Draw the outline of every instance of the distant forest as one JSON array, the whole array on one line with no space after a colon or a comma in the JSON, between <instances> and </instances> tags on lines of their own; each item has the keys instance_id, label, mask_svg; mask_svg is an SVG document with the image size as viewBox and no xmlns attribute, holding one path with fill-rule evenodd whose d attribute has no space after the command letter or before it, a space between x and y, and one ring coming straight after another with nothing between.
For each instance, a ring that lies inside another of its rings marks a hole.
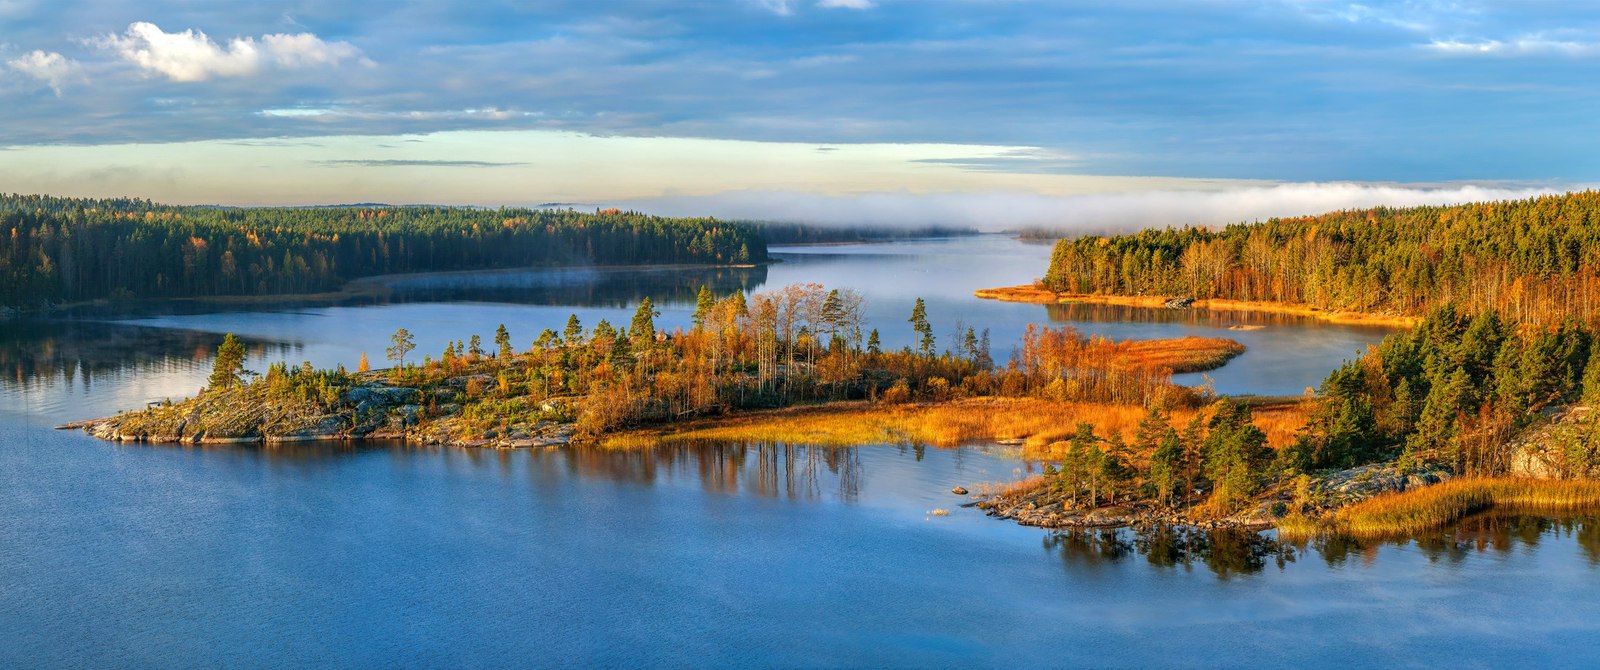
<instances>
[{"instance_id":1,"label":"distant forest","mask_svg":"<svg viewBox=\"0 0 1600 670\"><path fill-rule=\"evenodd\" d=\"M1197 227L1158 229L1111 237L1090 236L1058 241L1043 285L1057 292L1133 295L1165 295L1307 304L1321 309L1421 315L1449 304L1467 314L1494 312L1515 323L1555 323L1571 317L1600 322L1600 192L1586 191L1517 201L1397 209L1378 208L1231 225L1216 231Z\"/></svg>"},{"instance_id":2,"label":"distant forest","mask_svg":"<svg viewBox=\"0 0 1600 670\"><path fill-rule=\"evenodd\" d=\"M614 210L586 214L572 210L365 206L302 208L242 208L171 206L138 199L80 199L30 195L0 195L0 305L28 306L109 298L155 298L302 293L335 290L346 280L378 274L572 264L741 264L767 261L766 241L756 226L705 218L667 218Z\"/></svg>"},{"instance_id":3,"label":"distant forest","mask_svg":"<svg viewBox=\"0 0 1600 670\"><path fill-rule=\"evenodd\" d=\"M758 227L769 244L834 244L977 235L978 231L972 228L933 225L912 227L863 225L859 226L839 226L785 223L761 223Z\"/></svg>"}]
</instances>

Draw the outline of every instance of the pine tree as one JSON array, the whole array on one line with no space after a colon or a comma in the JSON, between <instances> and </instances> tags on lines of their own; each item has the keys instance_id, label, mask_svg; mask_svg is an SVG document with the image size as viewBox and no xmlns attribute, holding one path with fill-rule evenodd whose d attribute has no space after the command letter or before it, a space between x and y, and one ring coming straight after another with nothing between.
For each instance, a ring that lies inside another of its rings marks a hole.
<instances>
[{"instance_id":1,"label":"pine tree","mask_svg":"<svg viewBox=\"0 0 1600 670\"><path fill-rule=\"evenodd\" d=\"M867 342L867 353L875 355L882 353L880 339L878 330L875 328L870 331Z\"/></svg>"},{"instance_id":2,"label":"pine tree","mask_svg":"<svg viewBox=\"0 0 1600 670\"><path fill-rule=\"evenodd\" d=\"M576 346L582 344L584 331L577 315L574 313L569 316L563 335L565 343L570 346Z\"/></svg>"},{"instance_id":3,"label":"pine tree","mask_svg":"<svg viewBox=\"0 0 1600 670\"><path fill-rule=\"evenodd\" d=\"M1184 456L1181 441L1176 431L1168 427L1160 434L1151 456L1148 480L1154 495L1163 505L1171 506L1173 502L1173 493L1181 482Z\"/></svg>"},{"instance_id":4,"label":"pine tree","mask_svg":"<svg viewBox=\"0 0 1600 670\"><path fill-rule=\"evenodd\" d=\"M212 390L220 390L230 388L237 385L244 370L243 366L247 356L247 352L244 346L234 334L228 333L219 347L214 363L213 370L208 381L208 388Z\"/></svg>"},{"instance_id":5,"label":"pine tree","mask_svg":"<svg viewBox=\"0 0 1600 670\"><path fill-rule=\"evenodd\" d=\"M502 359L511 359L514 355L514 351L511 338L505 324L501 323L497 328L495 338L498 349L498 357Z\"/></svg>"},{"instance_id":6,"label":"pine tree","mask_svg":"<svg viewBox=\"0 0 1600 670\"><path fill-rule=\"evenodd\" d=\"M696 330L703 328L716 302L715 298L707 286L702 284L699 289L696 301L696 309L692 316L692 321Z\"/></svg>"},{"instance_id":7,"label":"pine tree","mask_svg":"<svg viewBox=\"0 0 1600 670\"><path fill-rule=\"evenodd\" d=\"M660 314L653 309L653 303L649 297L644 297L637 308L629 328L629 336L633 341L634 348L643 348L654 342L656 333L654 318Z\"/></svg>"},{"instance_id":8,"label":"pine tree","mask_svg":"<svg viewBox=\"0 0 1600 670\"><path fill-rule=\"evenodd\" d=\"M407 354L415 349L415 340L411 333L404 328L399 328L391 337L391 346L386 349L387 360L396 362L397 367L404 367L404 361Z\"/></svg>"}]
</instances>

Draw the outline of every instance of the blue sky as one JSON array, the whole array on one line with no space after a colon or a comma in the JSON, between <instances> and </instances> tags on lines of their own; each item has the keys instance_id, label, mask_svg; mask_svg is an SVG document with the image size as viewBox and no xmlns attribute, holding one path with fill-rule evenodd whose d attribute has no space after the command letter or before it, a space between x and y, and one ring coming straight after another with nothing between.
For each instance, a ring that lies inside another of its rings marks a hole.
<instances>
[{"instance_id":1,"label":"blue sky","mask_svg":"<svg viewBox=\"0 0 1600 670\"><path fill-rule=\"evenodd\" d=\"M397 175L432 201L538 202L569 197L657 202L712 195L713 187L680 184L672 169L590 189L539 189L563 160L604 164L571 137L629 139L628 157L676 151L691 167L699 151L690 140L736 140L744 159L730 159L728 193L801 192L840 197L872 193L1018 193L1057 198L1112 191L1217 189L1221 181L1401 183L1411 188L1453 189L1466 180L1509 189L1562 188L1599 181L1600 3L1521 1L1353 3L1316 0L1137 0L1110 2L999 0L736 0L601 2L261 2L0 0L0 147L0 178L18 186L79 190L140 188L181 200L279 202L301 188L284 167L340 168L344 185L381 185ZM272 165L278 194L213 184L209 195L125 174L143 164L169 164L168 182L182 181L182 157L215 154L220 172ZM825 153L855 145L858 165L817 161L807 174L743 184L737 164L764 164L796 147ZM525 186L494 194L460 189L498 170ZM877 167L852 188L825 175L852 175L869 156ZM102 165L73 149L115 145ZM288 150L294 144L346 152L305 157ZM407 142L421 146L392 158L385 150ZM1163 178L1109 182L1085 177Z\"/></svg>"}]
</instances>

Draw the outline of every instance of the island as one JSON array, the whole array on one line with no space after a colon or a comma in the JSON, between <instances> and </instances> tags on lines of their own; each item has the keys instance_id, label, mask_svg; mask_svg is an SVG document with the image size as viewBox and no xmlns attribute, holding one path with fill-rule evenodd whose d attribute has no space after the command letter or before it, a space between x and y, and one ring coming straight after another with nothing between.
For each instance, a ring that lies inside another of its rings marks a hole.
<instances>
[{"instance_id":1,"label":"island","mask_svg":"<svg viewBox=\"0 0 1600 670\"><path fill-rule=\"evenodd\" d=\"M1044 278L1033 287L979 292L984 297L1027 301L1094 300L1164 309L1255 309L1402 328L1332 372L1313 394L1291 398L1235 398L1173 383L1172 374L1216 369L1244 351L1241 344L1221 337L1118 342L1064 328L1030 326L1008 361L995 360L987 332L971 327L941 348L921 298L907 307L914 346L886 351L853 290L801 283L754 295L699 290L691 329L662 331L647 297L625 327L570 318L561 332L546 328L524 347L500 324L489 347L475 334L417 362L410 333L396 331L382 371L361 360L354 372L276 365L259 376L244 372L240 342L224 340L208 387L189 400L68 425L106 439L163 442L285 441L384 437L463 447L530 448L578 444L622 450L670 440L719 439L842 445L893 443L952 445L984 438L1016 445L1044 471L1022 481L961 486L964 503L1023 524L1061 528L1156 524L1266 528L1299 534L1415 532L1494 506L1558 512L1600 504L1593 404L1600 400L1600 345L1587 296L1600 251L1600 196L1588 192L1514 202L1353 212L1208 229L1156 230L1117 236L1060 240ZM1504 255L1506 243L1527 253Z\"/></svg>"}]
</instances>

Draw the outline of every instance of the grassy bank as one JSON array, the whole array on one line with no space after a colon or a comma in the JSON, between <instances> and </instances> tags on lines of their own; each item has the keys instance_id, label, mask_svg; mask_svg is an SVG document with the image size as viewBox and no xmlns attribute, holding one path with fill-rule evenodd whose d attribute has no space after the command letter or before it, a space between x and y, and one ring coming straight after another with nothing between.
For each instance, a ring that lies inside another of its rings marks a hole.
<instances>
[{"instance_id":1,"label":"grassy bank","mask_svg":"<svg viewBox=\"0 0 1600 670\"><path fill-rule=\"evenodd\" d=\"M979 439L1023 439L1031 456L1051 457L1081 422L1091 422L1102 435L1119 434L1129 440L1147 411L1139 406L1104 403L1060 402L1031 398L990 398L956 400L942 403L894 405L861 401L745 413L679 424L659 429L630 431L609 436L604 441L605 446L621 448L649 446L663 439L692 439L788 442L840 446L908 442L948 446ZM1255 408L1256 423L1267 434L1270 445L1287 444L1306 420L1300 404L1286 402ZM1174 419L1183 423L1204 410L1174 410Z\"/></svg>"},{"instance_id":2,"label":"grassy bank","mask_svg":"<svg viewBox=\"0 0 1600 670\"><path fill-rule=\"evenodd\" d=\"M1338 324L1401 327L1410 328L1420 321L1418 317L1354 312L1329 312L1308 305L1219 299L1194 300L1190 307L1220 311L1237 311L1260 312L1301 316ZM1156 308L1164 307L1170 296L1136 296L1058 293L1033 285L980 289L974 292L976 297L1003 301L1048 304L1075 303L1073 302Z\"/></svg>"},{"instance_id":3,"label":"grassy bank","mask_svg":"<svg viewBox=\"0 0 1600 670\"><path fill-rule=\"evenodd\" d=\"M1360 537L1385 537L1423 532L1448 525L1470 515L1493 508L1532 513L1566 513L1600 508L1600 482L1575 480L1542 480L1499 478L1476 478L1455 480L1424 488L1379 496L1341 510L1330 519L1320 522L1293 516L1280 525L1280 531L1289 536L1306 536L1320 532L1331 532Z\"/></svg>"},{"instance_id":4,"label":"grassy bank","mask_svg":"<svg viewBox=\"0 0 1600 670\"><path fill-rule=\"evenodd\" d=\"M1233 358L1245 352L1245 346L1231 339L1186 336L1178 338L1151 340L1133 340L1125 343L1125 357L1131 364L1154 368L1165 368L1176 374L1208 371L1221 367Z\"/></svg>"}]
</instances>

